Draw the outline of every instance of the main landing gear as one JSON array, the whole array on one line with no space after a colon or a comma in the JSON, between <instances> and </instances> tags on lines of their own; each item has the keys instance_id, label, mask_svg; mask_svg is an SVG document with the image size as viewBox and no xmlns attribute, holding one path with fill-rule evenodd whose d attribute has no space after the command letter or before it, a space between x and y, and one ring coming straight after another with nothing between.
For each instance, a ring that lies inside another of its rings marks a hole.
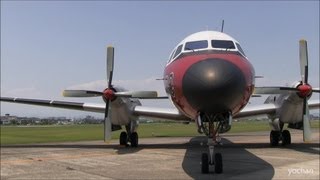
<instances>
[{"instance_id":1,"label":"main landing gear","mask_svg":"<svg viewBox=\"0 0 320 180\"><path fill-rule=\"evenodd\" d=\"M121 132L119 140L120 144L120 145L129 146L128 143L129 141L130 143L132 148L133 147L138 147L138 134L139 133L135 132L130 133L131 132L129 128L127 127L126 126L127 132L123 131ZM129 133L127 133L128 131Z\"/></svg>"},{"instance_id":2,"label":"main landing gear","mask_svg":"<svg viewBox=\"0 0 320 180\"><path fill-rule=\"evenodd\" d=\"M279 126L280 130L272 130L270 133L270 145L273 146L278 146L280 141L281 141L283 146L291 144L291 136L289 131L287 130L283 130L283 128L284 124L281 122L279 122Z\"/></svg>"},{"instance_id":3,"label":"main landing gear","mask_svg":"<svg viewBox=\"0 0 320 180\"><path fill-rule=\"evenodd\" d=\"M270 145L273 146L277 146L279 145L279 141L281 141L283 146L291 144L291 136L289 131L288 130L278 131L272 130L270 133Z\"/></svg>"},{"instance_id":4,"label":"main landing gear","mask_svg":"<svg viewBox=\"0 0 320 180\"><path fill-rule=\"evenodd\" d=\"M223 167L222 154L220 153L215 153L215 147L219 145L221 145L221 139L219 135L219 132L225 132L225 131L230 129L231 119L232 118L225 118L229 116L215 116L211 117L202 115L204 116L199 117L197 122L199 127L199 132L204 132L207 136L208 138L207 143L209 151L209 153L202 153L201 160L201 169L202 173L206 174L209 173L209 168L210 166L214 166L214 172L220 175L223 171ZM206 125L203 124L205 123Z\"/></svg>"}]
</instances>

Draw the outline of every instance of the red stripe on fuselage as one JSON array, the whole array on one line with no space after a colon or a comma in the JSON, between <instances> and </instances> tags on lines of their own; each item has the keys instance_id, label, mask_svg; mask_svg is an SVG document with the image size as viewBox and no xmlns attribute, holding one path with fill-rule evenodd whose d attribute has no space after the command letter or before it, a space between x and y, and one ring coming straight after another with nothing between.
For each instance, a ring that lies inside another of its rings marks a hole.
<instances>
[{"instance_id":1,"label":"red stripe on fuselage","mask_svg":"<svg viewBox=\"0 0 320 180\"><path fill-rule=\"evenodd\" d=\"M194 64L200 61L208 59L222 59L226 61L230 62L238 67L244 75L246 83L246 91L242 98L241 102L237 103L239 105L232 109L232 114L235 114L241 110L248 102L251 95L253 91L254 85L254 70L252 66L248 60L242 56L238 54L233 52L227 53L224 51L220 53L218 52L209 52L195 52L188 55L183 55L174 61L167 65L164 72L165 86L167 92L171 97L172 100L176 107L186 115L191 118L195 119L198 113L198 110L193 108L188 102L183 93L182 86L182 81L185 74L188 69ZM170 81L170 75L172 79Z\"/></svg>"}]
</instances>

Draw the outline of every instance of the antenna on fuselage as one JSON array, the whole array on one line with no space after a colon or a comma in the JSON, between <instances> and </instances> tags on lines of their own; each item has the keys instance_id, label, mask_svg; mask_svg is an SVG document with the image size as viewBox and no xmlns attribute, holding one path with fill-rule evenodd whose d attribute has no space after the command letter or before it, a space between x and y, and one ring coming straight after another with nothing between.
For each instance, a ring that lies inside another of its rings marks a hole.
<instances>
[{"instance_id":1,"label":"antenna on fuselage","mask_svg":"<svg viewBox=\"0 0 320 180\"><path fill-rule=\"evenodd\" d=\"M222 20L222 24L221 31L222 33L224 29L224 20Z\"/></svg>"}]
</instances>

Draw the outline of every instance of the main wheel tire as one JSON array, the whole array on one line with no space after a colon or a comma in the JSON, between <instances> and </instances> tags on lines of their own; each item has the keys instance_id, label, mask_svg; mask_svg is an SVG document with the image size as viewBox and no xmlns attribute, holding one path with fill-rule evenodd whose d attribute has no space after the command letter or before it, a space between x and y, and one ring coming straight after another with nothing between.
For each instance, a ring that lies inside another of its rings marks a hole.
<instances>
[{"instance_id":1,"label":"main wheel tire","mask_svg":"<svg viewBox=\"0 0 320 180\"><path fill-rule=\"evenodd\" d=\"M127 145L128 141L128 137L126 132L122 131L124 132L121 132L119 142L120 140L120 145Z\"/></svg>"},{"instance_id":2,"label":"main wheel tire","mask_svg":"<svg viewBox=\"0 0 320 180\"><path fill-rule=\"evenodd\" d=\"M282 133L282 145L287 145L291 144L291 136L289 131L287 130L283 130Z\"/></svg>"},{"instance_id":3,"label":"main wheel tire","mask_svg":"<svg viewBox=\"0 0 320 180\"><path fill-rule=\"evenodd\" d=\"M215 173L220 174L223 172L223 168L222 157L221 153L217 153L214 155L215 165L214 163L215 167Z\"/></svg>"},{"instance_id":4,"label":"main wheel tire","mask_svg":"<svg viewBox=\"0 0 320 180\"><path fill-rule=\"evenodd\" d=\"M138 147L138 134L136 132L132 132L134 133L131 133L130 139L131 141L131 147Z\"/></svg>"},{"instance_id":5,"label":"main wheel tire","mask_svg":"<svg viewBox=\"0 0 320 180\"><path fill-rule=\"evenodd\" d=\"M201 170L203 174L207 174L209 171L209 161L208 154L206 153L202 153L201 162Z\"/></svg>"},{"instance_id":6,"label":"main wheel tire","mask_svg":"<svg viewBox=\"0 0 320 180\"><path fill-rule=\"evenodd\" d=\"M280 133L281 132L277 131L272 130L270 133L270 145L273 146L278 146L280 138Z\"/></svg>"}]
</instances>

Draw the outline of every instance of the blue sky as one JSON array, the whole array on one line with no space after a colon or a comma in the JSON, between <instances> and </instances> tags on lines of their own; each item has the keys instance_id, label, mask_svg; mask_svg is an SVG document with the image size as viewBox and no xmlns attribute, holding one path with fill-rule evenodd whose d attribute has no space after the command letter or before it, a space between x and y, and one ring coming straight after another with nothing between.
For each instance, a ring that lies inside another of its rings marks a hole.
<instances>
[{"instance_id":1,"label":"blue sky","mask_svg":"<svg viewBox=\"0 0 320 180\"><path fill-rule=\"evenodd\" d=\"M253 65L257 75L262 75L266 78L257 80L258 86L291 84L299 79L298 42L301 38L308 40L310 81L313 87L319 87L319 1L305 1L283 2L267 1L262 2L248 1L233 2L189 1L177 1L173 2L165 1L152 2L144 1L139 2L83 1L74 2L70 1L39 2L1 1L1 96L53 99L84 102L103 102L100 98L73 99L61 97L61 90L68 88L82 88L103 90L105 86L105 46L114 45L116 49L114 83L134 90L157 90L164 95L162 82L153 80L162 77L164 67L170 52L176 44L189 34L208 29L213 30L220 30L221 20L225 20L225 32L239 41ZM83 112L1 103L1 114L8 113L23 116L62 116L75 117L89 114L97 116L103 115ZM172 107L171 103L165 100L158 102L147 100L143 104L163 107L167 106ZM261 103L264 99L253 99L254 103Z\"/></svg>"}]
</instances>

